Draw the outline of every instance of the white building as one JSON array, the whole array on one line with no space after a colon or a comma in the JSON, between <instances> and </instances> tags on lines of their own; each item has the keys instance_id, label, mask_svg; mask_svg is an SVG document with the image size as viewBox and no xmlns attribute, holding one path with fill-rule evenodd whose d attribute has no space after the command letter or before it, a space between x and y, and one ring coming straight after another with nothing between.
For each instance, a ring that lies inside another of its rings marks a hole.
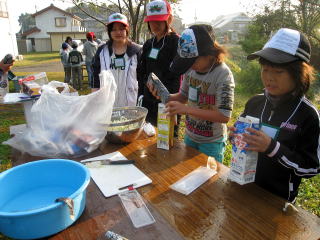
<instances>
[{"instance_id":1,"label":"white building","mask_svg":"<svg viewBox=\"0 0 320 240\"><path fill-rule=\"evenodd\" d=\"M12 25L13 21L11 18L11 14L10 14L13 10L12 6L8 5L8 1L6 0L0 0L0 20L1 38L0 57L0 61L6 54L10 53L15 56L19 55L18 54L18 51L15 33L13 31L13 27Z\"/></svg>"},{"instance_id":2,"label":"white building","mask_svg":"<svg viewBox=\"0 0 320 240\"><path fill-rule=\"evenodd\" d=\"M61 47L61 43L65 41L66 37L69 36L73 38L73 39L84 40L86 39L86 29L82 25L82 19L51 4L50 6L41 10L37 12L32 15L35 19L36 27L29 30L23 33L21 36L31 40L33 47L36 52L49 51L58 51Z\"/></svg>"},{"instance_id":3,"label":"white building","mask_svg":"<svg viewBox=\"0 0 320 240\"><path fill-rule=\"evenodd\" d=\"M249 17L244 13L238 12L239 13L235 13L227 15L223 15L219 16L214 20L212 21L212 25L218 37L219 36L223 42L238 42L246 31L248 26L251 21L251 18Z\"/></svg>"}]
</instances>

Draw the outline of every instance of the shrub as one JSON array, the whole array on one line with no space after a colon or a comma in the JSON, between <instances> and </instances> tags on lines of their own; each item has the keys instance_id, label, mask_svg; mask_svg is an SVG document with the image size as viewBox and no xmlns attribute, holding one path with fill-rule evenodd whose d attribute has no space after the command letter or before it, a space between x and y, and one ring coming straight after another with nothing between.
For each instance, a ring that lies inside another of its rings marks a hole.
<instances>
[{"instance_id":1,"label":"shrub","mask_svg":"<svg viewBox=\"0 0 320 240\"><path fill-rule=\"evenodd\" d=\"M235 78L237 86L237 90L243 93L252 95L253 94L261 93L263 90L263 85L261 81L260 72L260 66L258 62L254 61L250 62L248 61L246 65L243 67L239 73L235 73Z\"/></svg>"}]
</instances>

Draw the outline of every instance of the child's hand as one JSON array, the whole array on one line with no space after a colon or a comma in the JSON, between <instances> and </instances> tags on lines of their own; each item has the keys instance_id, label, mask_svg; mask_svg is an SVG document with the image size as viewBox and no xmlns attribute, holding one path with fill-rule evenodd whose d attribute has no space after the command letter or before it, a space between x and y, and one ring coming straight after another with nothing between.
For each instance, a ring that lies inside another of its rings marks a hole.
<instances>
[{"instance_id":1,"label":"child's hand","mask_svg":"<svg viewBox=\"0 0 320 240\"><path fill-rule=\"evenodd\" d=\"M265 152L270 144L271 142L271 138L262 131L251 128L247 128L246 130L252 134L250 134L244 133L243 136L244 136L243 140L250 146L246 147L246 150L250 150L258 152Z\"/></svg>"},{"instance_id":2,"label":"child's hand","mask_svg":"<svg viewBox=\"0 0 320 240\"><path fill-rule=\"evenodd\" d=\"M176 101L171 101L166 104L166 111L170 117L171 116L177 114L187 114L188 106L187 106L184 104L180 102Z\"/></svg>"},{"instance_id":3,"label":"child's hand","mask_svg":"<svg viewBox=\"0 0 320 240\"><path fill-rule=\"evenodd\" d=\"M7 64L3 63L3 59L0 63L0 69L4 70L2 71L6 73L7 72L10 70L14 63L14 61L11 63Z\"/></svg>"},{"instance_id":4,"label":"child's hand","mask_svg":"<svg viewBox=\"0 0 320 240\"><path fill-rule=\"evenodd\" d=\"M157 93L157 91L152 84L147 82L147 84L146 84L149 90L155 98L160 99L160 98Z\"/></svg>"}]
</instances>

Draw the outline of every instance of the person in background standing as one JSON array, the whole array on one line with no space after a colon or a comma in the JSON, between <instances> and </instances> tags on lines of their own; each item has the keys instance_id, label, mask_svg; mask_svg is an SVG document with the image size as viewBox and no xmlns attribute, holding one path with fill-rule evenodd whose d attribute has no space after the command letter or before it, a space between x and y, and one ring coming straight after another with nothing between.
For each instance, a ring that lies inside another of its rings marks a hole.
<instances>
[{"instance_id":1,"label":"person in background standing","mask_svg":"<svg viewBox=\"0 0 320 240\"><path fill-rule=\"evenodd\" d=\"M93 40L95 36L93 32L89 32L86 34L87 40L84 44L83 51L84 52L82 52L85 57L85 62L88 76L88 80L89 86L93 85L90 83L94 80L93 79L92 60L95 55L98 48L98 44Z\"/></svg>"},{"instance_id":2,"label":"person in background standing","mask_svg":"<svg viewBox=\"0 0 320 240\"><path fill-rule=\"evenodd\" d=\"M1 60L0 65L0 102L2 102L4 97L9 91L8 73L13 65L15 61L12 55L11 54L7 54L5 58Z\"/></svg>"},{"instance_id":3,"label":"person in background standing","mask_svg":"<svg viewBox=\"0 0 320 240\"><path fill-rule=\"evenodd\" d=\"M68 45L67 43L63 43L62 46L62 51L60 55L61 59L61 63L63 64L65 75L64 82L69 84L70 83L71 75L71 67L69 62L68 61L69 58Z\"/></svg>"},{"instance_id":4,"label":"person in background standing","mask_svg":"<svg viewBox=\"0 0 320 240\"><path fill-rule=\"evenodd\" d=\"M72 43L72 47L73 49L69 54L68 63L72 64L71 65L72 77L72 83L74 88L78 90L81 90L82 86L82 73L81 64L83 61L82 55L77 49L78 45L77 42L73 41Z\"/></svg>"},{"instance_id":5,"label":"person in background standing","mask_svg":"<svg viewBox=\"0 0 320 240\"><path fill-rule=\"evenodd\" d=\"M72 45L73 39L69 36L67 36L65 42L66 43L68 44L68 50L69 52L72 51Z\"/></svg>"},{"instance_id":6,"label":"person in background standing","mask_svg":"<svg viewBox=\"0 0 320 240\"><path fill-rule=\"evenodd\" d=\"M99 75L102 70L110 70L114 76L117 87L115 102L113 107L135 106L137 101L138 92L137 69L138 60L140 56L141 46L133 42L129 38L129 27L127 17L119 13L115 13L109 16L107 28L109 39L110 39L107 43L100 46L97 51L93 61L93 65L94 80L91 86L93 92L100 88L100 80Z\"/></svg>"},{"instance_id":7,"label":"person in background standing","mask_svg":"<svg viewBox=\"0 0 320 240\"><path fill-rule=\"evenodd\" d=\"M143 50L140 63L139 64L139 95L144 95L143 101L142 105L148 109L148 114L145 120L156 126L157 122L157 113L159 100L154 97L149 91L146 85L148 77L151 72L155 73L170 93L175 93L179 91L180 85L180 80L181 76L170 71L169 70L170 65L176 54L177 50L179 36L174 31L171 26L173 19L172 12L169 2L162 0L156 0L147 4L147 15L144 20L148 25L148 29L153 35L153 37L145 42L143 46ZM175 126L175 136L177 136L178 126Z\"/></svg>"}]
</instances>

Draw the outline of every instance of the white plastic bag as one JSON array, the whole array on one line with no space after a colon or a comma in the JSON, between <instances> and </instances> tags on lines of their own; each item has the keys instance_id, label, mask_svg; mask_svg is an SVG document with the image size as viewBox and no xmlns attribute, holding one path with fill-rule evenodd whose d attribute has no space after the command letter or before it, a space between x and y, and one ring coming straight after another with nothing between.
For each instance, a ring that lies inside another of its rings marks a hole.
<instances>
[{"instance_id":1,"label":"white plastic bag","mask_svg":"<svg viewBox=\"0 0 320 240\"><path fill-rule=\"evenodd\" d=\"M96 149L103 140L107 132L106 125L111 119L113 105L115 100L116 84L113 76L110 71L105 71L101 76L101 81L104 82L102 86L99 90L88 95L78 96L67 96L54 91L50 88L44 87L40 98L31 108L31 115L28 127L22 135L16 136L3 143L24 152L26 152L32 155L49 157L74 156L84 155Z\"/></svg>"}]
</instances>

